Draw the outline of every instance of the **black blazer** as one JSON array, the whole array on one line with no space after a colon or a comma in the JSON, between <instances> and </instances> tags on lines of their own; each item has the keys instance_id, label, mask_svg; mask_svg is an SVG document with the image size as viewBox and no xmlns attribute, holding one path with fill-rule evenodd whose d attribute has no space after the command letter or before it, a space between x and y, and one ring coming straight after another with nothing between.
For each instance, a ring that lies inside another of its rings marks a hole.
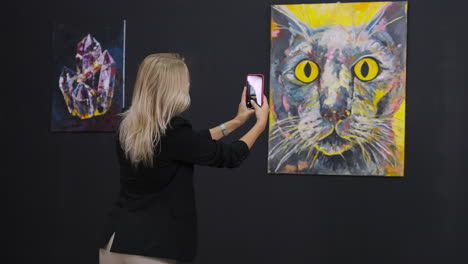
<instances>
[{"instance_id":1,"label":"black blazer","mask_svg":"<svg viewBox=\"0 0 468 264\"><path fill-rule=\"evenodd\" d=\"M125 157L116 133L116 147L120 168L120 192L117 200L108 214L102 234L100 245L103 249L114 231L116 233L110 251L115 252L188 261L195 259L197 240L197 220L193 184L193 170L194 164L216 167L238 167L249 154L249 149L245 142L237 140L229 144L212 139L209 130L193 131L190 122L179 116L175 116L170 122L165 134L155 148L154 167L132 166Z\"/></svg>"}]
</instances>

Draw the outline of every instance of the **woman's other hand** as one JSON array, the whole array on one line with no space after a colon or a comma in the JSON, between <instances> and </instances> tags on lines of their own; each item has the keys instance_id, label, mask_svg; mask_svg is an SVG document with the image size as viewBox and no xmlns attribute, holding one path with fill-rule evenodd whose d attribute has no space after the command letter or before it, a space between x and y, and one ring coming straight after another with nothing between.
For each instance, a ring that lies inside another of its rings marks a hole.
<instances>
[{"instance_id":1,"label":"woman's other hand","mask_svg":"<svg viewBox=\"0 0 468 264\"><path fill-rule=\"evenodd\" d=\"M252 104L254 108L257 121L258 124L264 126L266 126L268 120L269 108L267 97L263 94L263 102L262 106L257 105L256 101L255 100L251 100L251 104Z\"/></svg>"},{"instance_id":2,"label":"woman's other hand","mask_svg":"<svg viewBox=\"0 0 468 264\"><path fill-rule=\"evenodd\" d=\"M245 142L250 150L259 136L265 129L267 123L269 111L269 107L266 96L264 94L263 96L263 102L262 106L258 106L256 102L253 100L251 100L251 104L253 105L255 113L257 119L256 123L240 140Z\"/></svg>"},{"instance_id":3,"label":"woman's other hand","mask_svg":"<svg viewBox=\"0 0 468 264\"><path fill-rule=\"evenodd\" d=\"M247 108L246 101L246 88L245 85L242 94L241 100L238 107L238 112L235 118L234 119L239 121L242 125L243 124L255 113L255 110L248 107Z\"/></svg>"}]
</instances>

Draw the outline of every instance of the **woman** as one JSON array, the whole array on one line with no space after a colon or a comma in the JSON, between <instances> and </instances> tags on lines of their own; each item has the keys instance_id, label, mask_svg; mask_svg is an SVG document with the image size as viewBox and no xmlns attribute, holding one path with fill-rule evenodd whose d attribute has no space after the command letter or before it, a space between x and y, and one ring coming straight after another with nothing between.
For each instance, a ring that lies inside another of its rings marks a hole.
<instances>
[{"instance_id":1,"label":"woman","mask_svg":"<svg viewBox=\"0 0 468 264\"><path fill-rule=\"evenodd\" d=\"M214 128L198 131L193 131L190 123L179 115L189 107L189 73L186 65L179 55L166 53L149 55L140 65L137 75L131 107L124 113L116 138L116 145L120 168L120 180L121 188L118 199L108 217L101 242L100 257L100 264L133 263L176 263L176 260L191 261L196 256L197 224L193 185L193 164L216 167L238 167L248 155L252 146L267 124L268 104L265 95L262 108L253 102L254 110L246 107L246 88L244 88L236 117ZM243 124L251 117L255 113L258 122L242 137L228 144L218 140Z\"/></svg>"}]
</instances>

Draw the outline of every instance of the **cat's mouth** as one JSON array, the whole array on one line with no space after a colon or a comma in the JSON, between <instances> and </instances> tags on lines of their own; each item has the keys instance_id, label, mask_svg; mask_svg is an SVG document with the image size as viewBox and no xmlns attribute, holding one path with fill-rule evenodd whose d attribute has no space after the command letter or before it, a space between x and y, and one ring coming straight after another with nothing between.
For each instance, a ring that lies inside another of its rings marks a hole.
<instances>
[{"instance_id":1,"label":"cat's mouth","mask_svg":"<svg viewBox=\"0 0 468 264\"><path fill-rule=\"evenodd\" d=\"M324 138L317 142L316 148L322 152L326 155L337 155L342 153L348 150L353 146L352 142L343 138L337 134L335 129L333 129L333 132Z\"/></svg>"}]
</instances>

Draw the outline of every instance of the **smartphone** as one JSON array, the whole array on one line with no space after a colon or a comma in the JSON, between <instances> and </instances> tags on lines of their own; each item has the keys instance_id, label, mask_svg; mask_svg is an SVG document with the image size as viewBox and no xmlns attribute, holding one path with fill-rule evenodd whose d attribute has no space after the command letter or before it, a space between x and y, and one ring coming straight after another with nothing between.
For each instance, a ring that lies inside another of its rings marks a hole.
<instances>
[{"instance_id":1,"label":"smartphone","mask_svg":"<svg viewBox=\"0 0 468 264\"><path fill-rule=\"evenodd\" d=\"M247 76L246 85L247 89L246 96L246 101L247 107L252 108L253 108L250 101L251 99L256 101L259 106L263 105L264 83L264 78L263 74L248 74Z\"/></svg>"}]
</instances>

